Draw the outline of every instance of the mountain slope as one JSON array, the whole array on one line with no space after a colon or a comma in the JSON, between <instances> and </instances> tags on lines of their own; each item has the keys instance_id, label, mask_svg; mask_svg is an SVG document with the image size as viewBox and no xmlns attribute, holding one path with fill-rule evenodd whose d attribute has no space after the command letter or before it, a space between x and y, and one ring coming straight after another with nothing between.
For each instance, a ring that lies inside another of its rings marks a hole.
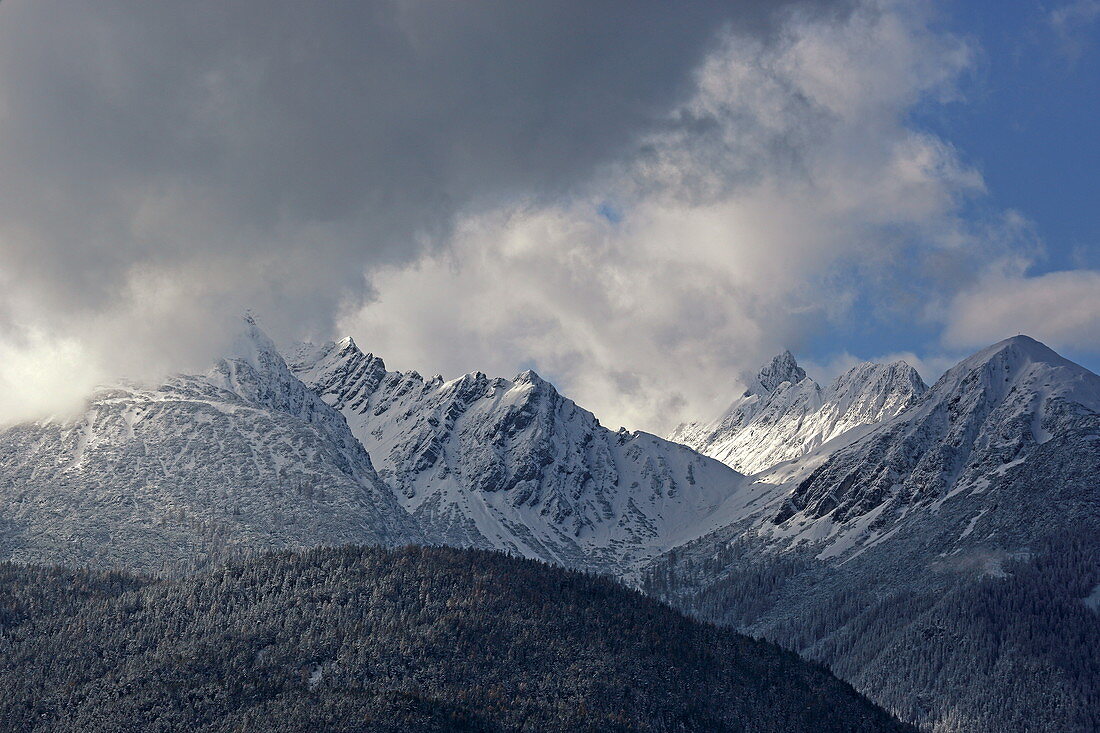
<instances>
[{"instance_id":1,"label":"mountain slope","mask_svg":"<svg viewBox=\"0 0 1100 733\"><path fill-rule=\"evenodd\" d=\"M98 390L81 416L11 426L0 432L0 554L9 559L176 571L201 567L224 556L264 549L350 542L396 544L419 540L419 529L378 478L365 451L351 433L342 417L294 378L267 337L249 321L231 353L204 376L177 376L156 387L122 386Z\"/></svg>"},{"instance_id":2,"label":"mountain slope","mask_svg":"<svg viewBox=\"0 0 1100 733\"><path fill-rule=\"evenodd\" d=\"M909 409L861 432L844 447L822 450L765 472L746 490L756 501L727 511L729 525L660 559L645 581L649 590L708 618L779 641L825 663L889 710L938 731L1095 730L1100 674L1100 621L1084 601L1100 581L1100 378L1028 337L1015 337L980 351L949 370Z\"/></svg>"},{"instance_id":3,"label":"mountain slope","mask_svg":"<svg viewBox=\"0 0 1100 733\"><path fill-rule=\"evenodd\" d=\"M756 474L784 461L797 458L843 436L858 427L877 423L902 411L926 390L926 386L913 368L903 362L887 364L862 363L852 368L825 388L807 376L789 352L783 352L762 368L749 382L749 386L718 419L709 423L692 423L679 426L669 437L717 459L746 474Z\"/></svg>"},{"instance_id":4,"label":"mountain slope","mask_svg":"<svg viewBox=\"0 0 1100 733\"><path fill-rule=\"evenodd\" d=\"M835 524L856 521L874 513L876 527L886 527L893 519L926 507L938 514L951 499L964 494L989 507L997 501L996 486L1054 436L1071 436L1093 424L1100 409L1100 378L1026 336L1018 336L984 349L949 370L912 409L882 424L850 446L836 451L828 461L801 480L772 520L777 525L811 524L826 517ZM1084 437L1081 448L1088 453L1090 441Z\"/></svg>"},{"instance_id":5,"label":"mountain slope","mask_svg":"<svg viewBox=\"0 0 1100 733\"><path fill-rule=\"evenodd\" d=\"M261 557L220 570L158 583L127 576L0 565L0 690L0 720L7 730L93 731L108 730L232 730L519 731L908 731L824 670L774 646L692 620L610 581L487 552L416 548L395 551L349 547Z\"/></svg>"},{"instance_id":6,"label":"mountain slope","mask_svg":"<svg viewBox=\"0 0 1100 733\"><path fill-rule=\"evenodd\" d=\"M416 373L388 372L380 358L362 352L350 339L320 347L304 346L290 361L295 374L344 415L402 504L419 520L430 538L445 544L500 549L573 567L628 573L651 556L708 528L707 516L741 485L743 477L720 463L647 433L606 430L592 414L560 395L553 386L529 370L508 381L473 372L455 380L425 379Z\"/></svg>"}]
</instances>

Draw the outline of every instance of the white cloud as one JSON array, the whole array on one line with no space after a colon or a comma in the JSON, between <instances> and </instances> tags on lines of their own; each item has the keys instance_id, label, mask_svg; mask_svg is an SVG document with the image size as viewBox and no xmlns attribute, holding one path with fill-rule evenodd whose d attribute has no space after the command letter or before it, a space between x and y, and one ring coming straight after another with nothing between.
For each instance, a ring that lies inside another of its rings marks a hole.
<instances>
[{"instance_id":1,"label":"white cloud","mask_svg":"<svg viewBox=\"0 0 1100 733\"><path fill-rule=\"evenodd\" d=\"M955 298L947 314L948 322L942 341L949 346L968 347L983 345L1018 334L1025 334L1044 342L1054 348L1071 348L1100 353L1100 270L1080 270L1053 272L1029 277L1017 268L995 269L973 287Z\"/></svg>"},{"instance_id":2,"label":"white cloud","mask_svg":"<svg viewBox=\"0 0 1100 733\"><path fill-rule=\"evenodd\" d=\"M465 218L447 252L427 255L415 267L390 269L373 277L377 301L347 314L342 326L397 367L436 370L448 376L474 369L508 374L532 364L610 424L663 431L685 417L709 417L737 388L731 377L787 346L795 347L825 325L850 319L859 300L868 299L881 311L913 319L930 297L941 297L960 275L943 262L963 262L987 244L959 220L959 202L984 191L980 174L963 164L949 143L908 125L908 112L920 100L953 98L954 80L972 56L965 42L931 32L919 4L870 3L843 19L792 18L781 43L766 45L732 35L699 69L695 94L670 116L667 130L648 136L634 160L605 173L593 186L564 204L529 203ZM605 200L624 214L617 224L599 215Z\"/></svg>"},{"instance_id":3,"label":"white cloud","mask_svg":"<svg viewBox=\"0 0 1100 733\"><path fill-rule=\"evenodd\" d=\"M1091 25L1100 20L1100 0L1075 0L1059 6L1050 11L1048 20L1058 39L1063 54L1071 61L1076 61L1085 50L1088 40L1088 33Z\"/></svg>"},{"instance_id":4,"label":"white cloud","mask_svg":"<svg viewBox=\"0 0 1100 733\"><path fill-rule=\"evenodd\" d=\"M396 366L453 375L476 369L503 375L534 366L608 423L662 431L682 418L708 417L738 388L733 377L781 350L819 342L823 329L852 333L864 324L951 324L951 339L968 328L963 306L985 261L1037 254L1029 224L1012 211L977 221L961 204L985 193L982 178L948 142L912 124L914 106L958 99L957 79L972 63L969 43L933 29L931 1L864 0L837 12L788 13L781 29L760 21L769 2L718 46L707 45L714 28L728 25L729 4L714 2L671 38L660 27L668 5L649 2L624 29L621 12L584 5L523 5L502 21L490 3L474 16L442 2L390 15L366 12L365 28L384 42L364 44L356 22L294 5L300 45L271 47L278 17L210 2L177 18L195 33L179 35L155 7L135 16L120 5L97 5L87 21L48 3L16 3L20 30L0 46L0 110L5 114L0 252L0 411L5 419L76 404L92 383L205 367L240 310L252 306L279 337L327 330L341 305L340 326ZM90 90L60 109L54 88ZM73 53L46 53L56 32ZM364 308L360 291L365 273L375 300ZM156 64L129 63L154 49ZM226 23L202 22L224 10Z\"/></svg>"},{"instance_id":5,"label":"white cloud","mask_svg":"<svg viewBox=\"0 0 1100 733\"><path fill-rule=\"evenodd\" d=\"M19 333L18 337L0 340L0 414L13 421L69 412L81 404L95 383L99 374L98 365L89 362L91 357L77 340L55 338L36 329Z\"/></svg>"}]
</instances>

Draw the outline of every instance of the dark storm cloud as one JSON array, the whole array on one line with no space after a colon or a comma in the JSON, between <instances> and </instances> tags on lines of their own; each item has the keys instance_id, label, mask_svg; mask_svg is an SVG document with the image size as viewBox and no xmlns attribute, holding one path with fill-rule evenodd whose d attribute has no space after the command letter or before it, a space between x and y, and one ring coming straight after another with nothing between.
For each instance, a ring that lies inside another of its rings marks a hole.
<instances>
[{"instance_id":1,"label":"dark storm cloud","mask_svg":"<svg viewBox=\"0 0 1100 733\"><path fill-rule=\"evenodd\" d=\"M9 0L0 5L0 262L6 284L42 313L59 315L112 308L138 267L201 278L205 295L255 301L276 293L293 306L296 318L324 321L347 286L359 284L364 268L409 258L447 228L457 209L513 196L550 197L582 181L598 166L621 155L676 100L720 27L730 24L757 35L766 33L774 2L332 2L76 2ZM223 279L212 286L205 265L217 267Z\"/></svg>"}]
</instances>

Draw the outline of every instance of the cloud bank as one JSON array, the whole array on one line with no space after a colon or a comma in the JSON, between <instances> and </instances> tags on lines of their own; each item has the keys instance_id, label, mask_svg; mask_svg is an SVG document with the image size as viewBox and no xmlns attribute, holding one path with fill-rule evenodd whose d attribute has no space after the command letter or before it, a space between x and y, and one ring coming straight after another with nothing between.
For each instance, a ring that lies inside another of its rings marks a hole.
<instances>
[{"instance_id":1,"label":"cloud bank","mask_svg":"<svg viewBox=\"0 0 1100 733\"><path fill-rule=\"evenodd\" d=\"M566 202L509 204L461 221L450 248L424 256L414 267L389 268L373 277L377 300L346 315L343 327L397 365L454 374L477 368L501 373L533 365L608 422L663 432L684 418L712 415L739 387L735 377L785 347L797 348L819 331L860 318L912 322L977 274L982 260L1002 244L962 219L962 206L985 191L981 175L965 164L949 143L912 127L908 114L917 103L949 99L973 52L964 41L931 32L926 8L871 2L842 17L792 17L779 38L767 44L730 32L695 72L693 93L667 115L665 129L649 134L633 158L602 173Z\"/></svg>"},{"instance_id":2,"label":"cloud bank","mask_svg":"<svg viewBox=\"0 0 1100 733\"><path fill-rule=\"evenodd\" d=\"M681 96L719 28L731 26L760 39L772 32L774 2L696 2L678 8L658 0L625 3L398 0L309 3L282 1L150 3L6 0L0 8L0 348L10 363L53 363L60 343L81 367L36 395L26 393L20 367L0 366L0 419L69 404L99 379L199 366L217 350L229 320L251 306L271 329L286 336L329 330L339 303L361 301L369 292L363 277L380 265L400 265L445 244L457 214L517 199L551 200L587 180L595 169L624 155Z\"/></svg>"},{"instance_id":3,"label":"cloud bank","mask_svg":"<svg viewBox=\"0 0 1100 733\"><path fill-rule=\"evenodd\" d=\"M947 345L968 348L1022 333L1038 339L1055 348L1078 348L1084 345L1100 346L1100 271L1090 270L1059 271L1029 277L1017 267L988 273L973 287L959 294L952 302L944 340Z\"/></svg>"}]
</instances>

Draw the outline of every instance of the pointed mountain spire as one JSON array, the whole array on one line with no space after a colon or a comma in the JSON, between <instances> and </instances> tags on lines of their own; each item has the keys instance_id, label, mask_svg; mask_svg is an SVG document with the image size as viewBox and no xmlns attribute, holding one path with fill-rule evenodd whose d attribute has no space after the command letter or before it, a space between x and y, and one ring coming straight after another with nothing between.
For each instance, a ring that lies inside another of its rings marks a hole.
<instances>
[{"instance_id":1,"label":"pointed mountain spire","mask_svg":"<svg viewBox=\"0 0 1100 733\"><path fill-rule=\"evenodd\" d=\"M794 357L789 350L785 350L760 369L757 375L757 382L769 393L773 392L782 382L789 382L795 385L807 377L806 373L797 363Z\"/></svg>"}]
</instances>

